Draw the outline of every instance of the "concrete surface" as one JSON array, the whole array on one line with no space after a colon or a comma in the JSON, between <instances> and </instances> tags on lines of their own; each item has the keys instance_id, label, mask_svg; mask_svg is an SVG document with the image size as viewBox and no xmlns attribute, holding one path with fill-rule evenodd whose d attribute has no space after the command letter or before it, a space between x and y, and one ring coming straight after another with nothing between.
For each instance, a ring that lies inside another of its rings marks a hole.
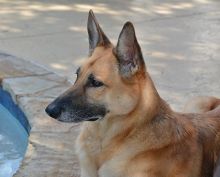
<instances>
[{"instance_id":1,"label":"concrete surface","mask_svg":"<svg viewBox=\"0 0 220 177\"><path fill-rule=\"evenodd\" d=\"M45 66L49 69L74 80L74 71L86 57L88 53L88 43L86 27L87 15L89 9L93 9L100 23L104 30L110 38L115 43L124 22L129 20L134 23L147 65L160 93L175 109L180 110L186 98L196 95L215 95L220 96L220 82L218 78L220 74L220 1L202 0L130 0L126 1L110 0L99 0L95 1L91 0L62 0L64 1L53 0L37 1L19 0L15 1L5 0L0 0L0 51L30 60Z\"/></svg>"}]
</instances>

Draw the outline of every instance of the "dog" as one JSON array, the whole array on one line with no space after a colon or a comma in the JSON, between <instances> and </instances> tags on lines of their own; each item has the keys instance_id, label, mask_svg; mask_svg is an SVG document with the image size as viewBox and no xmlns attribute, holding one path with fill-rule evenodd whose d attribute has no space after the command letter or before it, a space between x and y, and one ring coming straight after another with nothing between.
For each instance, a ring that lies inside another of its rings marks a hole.
<instances>
[{"instance_id":1,"label":"dog","mask_svg":"<svg viewBox=\"0 0 220 177\"><path fill-rule=\"evenodd\" d=\"M220 146L220 100L217 98L204 98L197 102L193 102L189 103L185 110L187 112L189 106L191 112L194 106L197 113L181 113L174 112L164 100L160 97L148 72L142 54L141 49L136 37L134 27L131 22L126 22L119 36L116 47L114 47L99 25L92 11L90 10L87 24L89 39L89 54L88 58L82 66L76 71L77 77L74 85L48 105L46 111L48 115L62 122L82 122L81 130L76 141L76 152L79 160L81 171L81 177L203 177L220 176L218 169ZM201 108L198 109L197 105L208 105Z\"/></svg>"}]
</instances>

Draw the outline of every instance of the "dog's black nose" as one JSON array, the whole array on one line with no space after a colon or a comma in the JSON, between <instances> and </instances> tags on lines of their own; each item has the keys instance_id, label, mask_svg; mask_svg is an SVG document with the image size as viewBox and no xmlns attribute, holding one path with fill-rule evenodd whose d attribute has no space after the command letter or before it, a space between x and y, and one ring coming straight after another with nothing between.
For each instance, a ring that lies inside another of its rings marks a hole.
<instances>
[{"instance_id":1,"label":"dog's black nose","mask_svg":"<svg viewBox=\"0 0 220 177\"><path fill-rule=\"evenodd\" d=\"M62 111L61 107L60 107L55 104L51 103L52 104L49 104L45 110L47 114L51 117L56 119L61 115L61 111Z\"/></svg>"}]
</instances>

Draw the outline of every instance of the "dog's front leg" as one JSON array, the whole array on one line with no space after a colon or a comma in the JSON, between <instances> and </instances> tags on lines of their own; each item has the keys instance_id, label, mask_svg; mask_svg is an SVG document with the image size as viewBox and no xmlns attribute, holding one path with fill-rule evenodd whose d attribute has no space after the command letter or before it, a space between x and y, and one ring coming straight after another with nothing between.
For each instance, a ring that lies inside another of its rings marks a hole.
<instances>
[{"instance_id":1,"label":"dog's front leg","mask_svg":"<svg viewBox=\"0 0 220 177\"><path fill-rule=\"evenodd\" d=\"M75 146L76 150L76 154L78 158L80 167L80 171L81 177L98 177L97 167L95 161L91 156L89 152L88 146L84 143L87 141L82 141L81 138L82 133L81 135L79 135L76 141Z\"/></svg>"},{"instance_id":2,"label":"dog's front leg","mask_svg":"<svg viewBox=\"0 0 220 177\"><path fill-rule=\"evenodd\" d=\"M86 151L81 150L78 155L78 156L80 163L80 169L81 177L98 177L96 164L95 163L92 159L87 153Z\"/></svg>"}]
</instances>

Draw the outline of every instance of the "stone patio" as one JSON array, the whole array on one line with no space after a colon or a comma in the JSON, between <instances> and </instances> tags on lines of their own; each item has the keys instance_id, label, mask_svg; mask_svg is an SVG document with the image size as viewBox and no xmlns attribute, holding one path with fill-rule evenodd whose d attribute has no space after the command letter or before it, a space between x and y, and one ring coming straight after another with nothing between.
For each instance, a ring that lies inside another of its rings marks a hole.
<instances>
[{"instance_id":1,"label":"stone patio","mask_svg":"<svg viewBox=\"0 0 220 177\"><path fill-rule=\"evenodd\" d=\"M79 124L68 124L62 123L48 117L44 111L47 104L58 95L70 86L70 83L64 78L30 62L5 54L0 54L0 79L2 88L10 93L14 101L23 111L27 117L31 127L27 152L20 168L14 177L75 177L79 176L78 171L78 166L74 150L74 142L79 129Z\"/></svg>"}]
</instances>

